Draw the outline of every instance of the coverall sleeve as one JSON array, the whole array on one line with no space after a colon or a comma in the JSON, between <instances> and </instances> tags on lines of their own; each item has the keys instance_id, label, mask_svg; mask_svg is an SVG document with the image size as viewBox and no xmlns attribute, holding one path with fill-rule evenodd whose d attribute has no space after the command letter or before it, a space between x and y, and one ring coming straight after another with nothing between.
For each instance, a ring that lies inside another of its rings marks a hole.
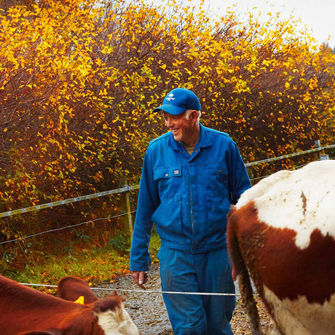
<instances>
[{"instance_id":1,"label":"coverall sleeve","mask_svg":"<svg viewBox=\"0 0 335 335\"><path fill-rule=\"evenodd\" d=\"M247 171L240 153L236 143L232 141L230 149L229 165L229 176L230 200L231 204L236 204L239 198L244 191L251 187L250 180Z\"/></svg>"},{"instance_id":2,"label":"coverall sleeve","mask_svg":"<svg viewBox=\"0 0 335 335\"><path fill-rule=\"evenodd\" d=\"M147 149L144 159L141 178L137 205L137 209L134 226L133 233L130 256L130 270L135 271L146 271L150 268L151 260L149 250L149 246L153 224L151 219L153 214L159 203L159 200L156 181L154 181L153 168L150 157Z\"/></svg>"}]
</instances>

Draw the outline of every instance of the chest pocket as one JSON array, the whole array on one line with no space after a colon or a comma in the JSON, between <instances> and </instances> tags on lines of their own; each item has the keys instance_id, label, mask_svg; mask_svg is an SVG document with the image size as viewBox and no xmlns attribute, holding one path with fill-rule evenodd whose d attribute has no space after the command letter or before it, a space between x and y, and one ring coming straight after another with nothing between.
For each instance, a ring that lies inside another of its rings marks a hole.
<instances>
[{"instance_id":1,"label":"chest pocket","mask_svg":"<svg viewBox=\"0 0 335 335\"><path fill-rule=\"evenodd\" d=\"M154 179L158 184L159 193L161 200L165 197L176 197L176 198L180 197L181 187L182 176L182 172L180 167L159 167L154 170Z\"/></svg>"},{"instance_id":2,"label":"chest pocket","mask_svg":"<svg viewBox=\"0 0 335 335\"><path fill-rule=\"evenodd\" d=\"M206 188L207 192L214 194L228 194L228 174L227 170L225 166L210 166L206 168Z\"/></svg>"}]
</instances>

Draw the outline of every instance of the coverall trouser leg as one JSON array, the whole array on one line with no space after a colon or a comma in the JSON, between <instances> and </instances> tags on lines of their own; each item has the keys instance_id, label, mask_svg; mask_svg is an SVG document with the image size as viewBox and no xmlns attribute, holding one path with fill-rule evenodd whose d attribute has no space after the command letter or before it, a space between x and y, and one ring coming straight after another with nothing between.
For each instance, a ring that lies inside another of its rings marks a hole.
<instances>
[{"instance_id":1,"label":"coverall trouser leg","mask_svg":"<svg viewBox=\"0 0 335 335\"><path fill-rule=\"evenodd\" d=\"M167 248L162 246L159 252L160 268L162 287L162 291L194 292L235 293L235 288L231 274L231 267L226 249L221 249L201 254L194 254ZM232 335L233 333L231 329L230 322L235 305L235 296L219 296L191 295L163 294L163 298L165 303L171 324L175 335Z\"/></svg>"}]
</instances>

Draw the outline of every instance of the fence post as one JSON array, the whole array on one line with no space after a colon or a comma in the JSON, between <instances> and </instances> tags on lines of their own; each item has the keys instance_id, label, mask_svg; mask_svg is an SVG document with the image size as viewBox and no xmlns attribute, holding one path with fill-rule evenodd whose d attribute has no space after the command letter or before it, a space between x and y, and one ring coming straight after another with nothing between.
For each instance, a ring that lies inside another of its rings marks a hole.
<instances>
[{"instance_id":1,"label":"fence post","mask_svg":"<svg viewBox=\"0 0 335 335\"><path fill-rule=\"evenodd\" d=\"M128 231L130 237L130 241L132 240L133 226L131 210L130 203L130 192L129 190L124 192L121 195L121 211L125 212L127 213L122 220L123 221L124 229ZM120 183L122 187L127 187L129 186L126 177L121 177L120 182L122 183Z\"/></svg>"},{"instance_id":2,"label":"fence post","mask_svg":"<svg viewBox=\"0 0 335 335\"><path fill-rule=\"evenodd\" d=\"M319 139L314 141L315 145L315 148L320 148L321 146L320 140ZM318 156L318 160L320 160L320 152L319 150L317 154Z\"/></svg>"},{"instance_id":3,"label":"fence post","mask_svg":"<svg viewBox=\"0 0 335 335\"><path fill-rule=\"evenodd\" d=\"M318 160L329 160L329 155L324 153L323 155L320 150L318 153ZM321 146L320 140L316 140L315 142L315 146L316 148L320 148Z\"/></svg>"},{"instance_id":4,"label":"fence post","mask_svg":"<svg viewBox=\"0 0 335 335\"><path fill-rule=\"evenodd\" d=\"M127 213L128 221L128 225L130 237L130 241L132 241L133 229L132 217L130 203L129 191L127 191L125 192L126 202ZM129 186L127 184L128 184L126 180L126 184L125 186Z\"/></svg>"}]
</instances>

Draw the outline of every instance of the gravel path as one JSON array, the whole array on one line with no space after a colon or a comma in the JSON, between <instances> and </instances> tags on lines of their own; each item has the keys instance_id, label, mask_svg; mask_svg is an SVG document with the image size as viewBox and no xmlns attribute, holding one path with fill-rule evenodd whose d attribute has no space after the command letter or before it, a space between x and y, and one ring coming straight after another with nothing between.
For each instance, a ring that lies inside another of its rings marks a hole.
<instances>
[{"instance_id":1,"label":"gravel path","mask_svg":"<svg viewBox=\"0 0 335 335\"><path fill-rule=\"evenodd\" d=\"M116 290L118 294L126 298L125 305L126 308L135 323L141 331L143 335L164 335L173 334L171 328L164 303L160 293L130 292L125 292L121 290L142 290L135 284L131 275L126 275L117 278L112 284L100 285L108 288L112 288ZM148 273L148 282L144 285L148 291L159 291L161 290L158 264L153 265ZM96 295L101 296L107 295L105 291L101 292L97 291Z\"/></svg>"},{"instance_id":2,"label":"gravel path","mask_svg":"<svg viewBox=\"0 0 335 335\"><path fill-rule=\"evenodd\" d=\"M126 292L121 290L141 290L134 282L130 274L118 278L111 284L99 285L103 287L115 289L118 293L126 298L125 306L135 323L141 331L143 335L168 335L173 334L162 297L160 293L131 292ZM238 301L231 324L235 335L251 335L251 331L249 325L247 316L242 306L240 301ZM148 291L159 291L161 290L158 264L154 264L148 274L148 281L145 286ZM263 326L267 326L269 322L269 318L264 310L262 303L258 301L260 316ZM97 291L96 294L101 297L107 295L106 291ZM236 290L239 291L237 286Z\"/></svg>"}]
</instances>

